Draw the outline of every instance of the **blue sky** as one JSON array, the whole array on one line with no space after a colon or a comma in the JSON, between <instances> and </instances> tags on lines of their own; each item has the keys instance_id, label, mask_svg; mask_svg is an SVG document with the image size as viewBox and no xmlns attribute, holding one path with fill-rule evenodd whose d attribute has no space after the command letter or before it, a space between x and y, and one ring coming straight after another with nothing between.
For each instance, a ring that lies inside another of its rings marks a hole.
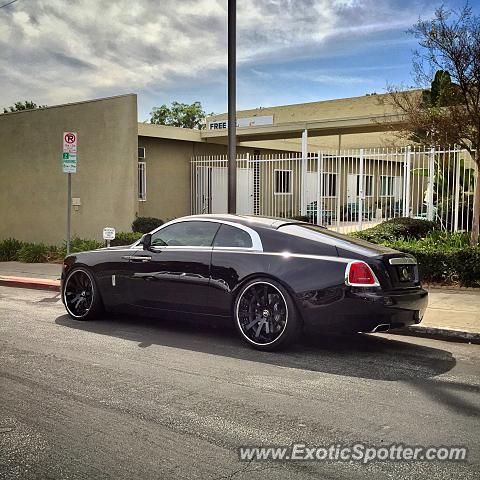
<instances>
[{"instance_id":1,"label":"blue sky","mask_svg":"<svg viewBox=\"0 0 480 480\"><path fill-rule=\"evenodd\" d=\"M99 2L95 0L19 0L0 12L0 108L21 99L31 99L39 103L51 105L131 92L139 94L139 120L146 120L152 107L175 100L185 102L201 101L206 112L226 112L226 6L227 0L117 0L113 2ZM419 17L428 19L440 4L456 9L464 2L420 0L238 0L238 78L237 104L239 109L323 100L384 92L387 84L412 86L411 59L417 41L405 32ZM475 0L471 4L478 13L480 0Z\"/></svg>"}]
</instances>

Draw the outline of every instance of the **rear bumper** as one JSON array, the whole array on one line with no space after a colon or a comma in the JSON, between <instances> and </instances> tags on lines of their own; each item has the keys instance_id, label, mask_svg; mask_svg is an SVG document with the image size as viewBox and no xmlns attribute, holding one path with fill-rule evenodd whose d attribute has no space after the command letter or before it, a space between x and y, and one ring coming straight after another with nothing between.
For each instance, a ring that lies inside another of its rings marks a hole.
<instances>
[{"instance_id":1,"label":"rear bumper","mask_svg":"<svg viewBox=\"0 0 480 480\"><path fill-rule=\"evenodd\" d=\"M341 332L370 332L380 325L385 325L378 330L401 328L421 322L428 304L428 292L421 288L405 291L395 291L387 292L379 290L374 291L364 288L350 288L346 287L332 304L307 304L303 300L303 315L305 326L316 329Z\"/></svg>"}]
</instances>

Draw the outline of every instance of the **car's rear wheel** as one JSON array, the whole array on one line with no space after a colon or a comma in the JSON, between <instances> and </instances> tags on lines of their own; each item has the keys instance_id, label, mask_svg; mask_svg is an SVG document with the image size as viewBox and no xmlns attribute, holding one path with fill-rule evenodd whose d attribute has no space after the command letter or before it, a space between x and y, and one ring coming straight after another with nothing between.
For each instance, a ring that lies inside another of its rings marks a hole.
<instances>
[{"instance_id":1,"label":"car's rear wheel","mask_svg":"<svg viewBox=\"0 0 480 480\"><path fill-rule=\"evenodd\" d=\"M291 296L282 285L270 279L261 278L250 281L242 287L236 299L234 307L234 318L236 328L242 338L256 349L269 351L285 347L295 340L300 330L300 320Z\"/></svg>"},{"instance_id":2,"label":"car's rear wheel","mask_svg":"<svg viewBox=\"0 0 480 480\"><path fill-rule=\"evenodd\" d=\"M63 297L64 303L68 313L73 318L79 320L89 320L98 316L103 310L103 306L99 291L93 275L87 268L76 268L67 275L64 286Z\"/></svg>"}]
</instances>

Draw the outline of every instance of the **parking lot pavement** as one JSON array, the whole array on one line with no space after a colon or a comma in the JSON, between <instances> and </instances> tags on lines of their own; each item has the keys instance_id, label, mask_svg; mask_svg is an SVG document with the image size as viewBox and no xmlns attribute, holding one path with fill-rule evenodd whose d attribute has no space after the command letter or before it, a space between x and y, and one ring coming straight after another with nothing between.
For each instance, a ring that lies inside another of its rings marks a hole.
<instances>
[{"instance_id":1,"label":"parking lot pavement","mask_svg":"<svg viewBox=\"0 0 480 480\"><path fill-rule=\"evenodd\" d=\"M480 432L480 346L407 337L367 335L340 337L308 337L284 353L257 352L244 345L228 328L215 328L195 321L151 320L131 317L111 318L90 322L76 322L65 315L58 293L0 287L0 478L212 478L257 479L272 478L374 478L477 479L480 468L479 436ZM309 445L350 444L360 442L385 446L394 442L415 445L465 445L470 449L468 462L398 463L374 462L364 466L357 463L323 462L238 462L237 448L242 445L277 444L286 445L299 441Z\"/></svg>"}]
</instances>

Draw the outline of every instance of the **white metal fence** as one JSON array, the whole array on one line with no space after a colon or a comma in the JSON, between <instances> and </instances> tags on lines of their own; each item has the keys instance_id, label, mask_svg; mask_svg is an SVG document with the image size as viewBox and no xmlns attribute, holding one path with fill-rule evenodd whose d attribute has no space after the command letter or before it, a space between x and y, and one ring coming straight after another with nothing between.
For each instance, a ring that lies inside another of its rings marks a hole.
<instances>
[{"instance_id":1,"label":"white metal fence","mask_svg":"<svg viewBox=\"0 0 480 480\"><path fill-rule=\"evenodd\" d=\"M363 229L390 218L405 216L435 220L446 230L459 231L471 229L475 177L475 165L467 151L456 148L444 149L407 148L387 149L383 148L344 150L339 152L321 151L309 154L305 157L296 153L255 156L247 155L237 157L237 213L288 218L302 217L312 223L323 224L342 233ZM206 213L225 213L227 209L227 189L228 161L226 156L198 156L191 159L191 210L193 214Z\"/></svg>"}]
</instances>

